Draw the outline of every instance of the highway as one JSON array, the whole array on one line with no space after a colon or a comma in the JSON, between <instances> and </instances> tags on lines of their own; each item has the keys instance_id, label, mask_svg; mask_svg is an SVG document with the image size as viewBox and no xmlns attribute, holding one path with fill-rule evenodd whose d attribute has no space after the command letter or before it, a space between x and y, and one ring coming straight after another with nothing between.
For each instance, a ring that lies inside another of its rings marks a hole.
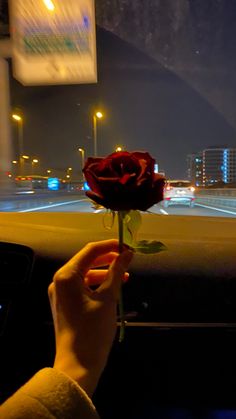
<instances>
[{"instance_id":1,"label":"highway","mask_svg":"<svg viewBox=\"0 0 236 419\"><path fill-rule=\"evenodd\" d=\"M4 206L2 206L1 211L14 212L70 212L90 212L94 213L106 211L102 208L94 208L90 200L84 194L72 195L55 196L50 196L38 199L25 196L19 201L13 203L12 201L5 201ZM190 208L184 205L171 205L165 209L161 203L158 204L149 209L149 212L157 214L162 214L163 216L174 215L180 215L189 216L187 215L200 216L227 217L233 218L236 217L236 208L198 203L197 199L194 208Z\"/></svg>"}]
</instances>

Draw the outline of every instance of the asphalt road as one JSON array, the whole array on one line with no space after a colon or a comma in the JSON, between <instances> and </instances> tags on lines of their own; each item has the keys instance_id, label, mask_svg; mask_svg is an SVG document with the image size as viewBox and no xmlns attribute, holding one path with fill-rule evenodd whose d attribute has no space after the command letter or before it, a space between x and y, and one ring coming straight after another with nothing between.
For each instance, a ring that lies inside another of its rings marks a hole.
<instances>
[{"instance_id":1,"label":"asphalt road","mask_svg":"<svg viewBox=\"0 0 236 419\"><path fill-rule=\"evenodd\" d=\"M99 208L97 209L93 208L91 201L84 195L73 198L67 198L63 197L55 202L51 198L50 202L41 203L37 206L31 207L26 203L25 208L21 208L18 212L62 212L102 212L106 210ZM166 216L171 215L192 215L196 216L231 217L229 218L236 217L236 208L230 208L224 207L224 208L214 205L205 205L196 203L194 208L190 208L184 205L172 205L167 208L163 208L162 204L158 204L152 207L149 211L153 213L161 214Z\"/></svg>"}]
</instances>

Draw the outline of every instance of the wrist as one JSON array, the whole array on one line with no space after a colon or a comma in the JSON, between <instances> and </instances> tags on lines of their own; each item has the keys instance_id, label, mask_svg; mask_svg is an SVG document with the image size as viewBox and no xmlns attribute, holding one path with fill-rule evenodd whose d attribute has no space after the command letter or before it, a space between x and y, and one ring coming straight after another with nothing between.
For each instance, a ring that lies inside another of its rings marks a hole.
<instances>
[{"instance_id":1,"label":"wrist","mask_svg":"<svg viewBox=\"0 0 236 419\"><path fill-rule=\"evenodd\" d=\"M78 384L88 395L91 398L95 390L98 383L99 377L100 379L100 374L93 371L89 370L81 365L77 360L69 359L65 359L64 356L62 361L56 357L54 364L54 368L62 372Z\"/></svg>"}]
</instances>

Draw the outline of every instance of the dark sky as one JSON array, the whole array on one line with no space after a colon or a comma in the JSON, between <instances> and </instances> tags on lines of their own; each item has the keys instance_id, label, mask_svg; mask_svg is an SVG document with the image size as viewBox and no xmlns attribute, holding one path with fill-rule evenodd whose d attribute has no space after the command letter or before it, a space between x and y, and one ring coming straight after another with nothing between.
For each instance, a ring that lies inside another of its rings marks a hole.
<instances>
[{"instance_id":1,"label":"dark sky","mask_svg":"<svg viewBox=\"0 0 236 419\"><path fill-rule=\"evenodd\" d=\"M111 153L118 144L124 145L128 150L148 150L155 158L168 177L186 177L186 157L188 153L200 150L208 146L225 144L229 146L235 146L235 133L236 123L234 125L236 80L235 63L232 53L229 32L233 39L235 23L232 16L230 25L228 13L232 15L232 10L222 9L222 1L217 2L217 13L213 20L208 18L209 8L200 7L192 12L190 0L178 0L179 10L175 20L169 19L171 36L167 33L164 37L164 29L168 23L165 10L165 20L160 25L163 29L161 47L158 54L153 53L154 43L147 44L148 55L127 42L102 29L98 29L97 38L99 83L94 85L82 85L27 88L12 80L11 86L12 98L12 105L23 109L25 124L24 134L25 152L39 157L46 166L57 167L78 166L77 146L86 148L87 155L91 155L93 150L92 129L92 113L95 106L102 107L105 114L104 120L99 123L98 138L98 150L100 155ZM185 15L198 27L198 38L188 22L188 31L183 31ZM147 30L148 26L133 35L133 44L142 43L142 34ZM166 54L168 65L164 62L164 43L168 40L170 47ZM223 13L222 18L224 25L219 25L219 12ZM216 27L220 30L217 35L218 43L214 42ZM225 18L230 26L226 35ZM173 35L176 30L177 45ZM205 4L212 4L211 0L206 0ZM154 3L160 6L161 1ZM222 40L228 40L226 45Z\"/></svg>"}]
</instances>

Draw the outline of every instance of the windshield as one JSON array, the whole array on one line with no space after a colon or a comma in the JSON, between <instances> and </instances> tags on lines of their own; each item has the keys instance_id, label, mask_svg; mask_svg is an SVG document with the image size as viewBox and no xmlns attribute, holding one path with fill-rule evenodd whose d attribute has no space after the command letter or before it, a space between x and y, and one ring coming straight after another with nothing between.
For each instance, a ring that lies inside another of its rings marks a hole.
<instances>
[{"instance_id":1,"label":"windshield","mask_svg":"<svg viewBox=\"0 0 236 419\"><path fill-rule=\"evenodd\" d=\"M184 187L186 188L191 187L191 182L187 181L169 181L168 180L167 185L171 187L175 187L179 188Z\"/></svg>"},{"instance_id":2,"label":"windshield","mask_svg":"<svg viewBox=\"0 0 236 419\"><path fill-rule=\"evenodd\" d=\"M92 0L82 1L83 9L73 9L68 6L61 6L58 0L48 2L38 1L38 6L31 10L30 2L18 2L26 14L18 16L19 11L14 0L11 3L12 32L9 28L8 1L0 0L0 75L1 81L0 118L1 176L0 211L30 212L35 211L101 212L106 210L93 204L85 194L88 187L82 173L83 164L89 156L105 156L119 150L136 151L148 151L156 160L155 171L165 176L173 187L194 187L194 193L176 196L171 194L149 210L157 215L178 215L236 217L236 148L235 144L236 112L235 32L236 3L228 0L180 1L148 1L143 8L143 0L128 1L124 0L114 1L100 0L96 2L96 37L92 27L91 14ZM18 24L24 34L24 50L28 58L26 70L31 81L28 85L23 86L21 70L22 61L18 61L18 73L12 57L11 46L6 47L6 41L13 42ZM51 79L50 85L42 80L40 65L31 66L37 55L47 59L47 72ZM75 50L82 55L89 51L86 63L76 65ZM62 32L59 37L55 35L55 27ZM80 81L76 78L79 72L83 75ZM42 11L45 17L36 20ZM57 83L58 77L66 81ZM71 61L66 61L69 53Z\"/></svg>"}]
</instances>

